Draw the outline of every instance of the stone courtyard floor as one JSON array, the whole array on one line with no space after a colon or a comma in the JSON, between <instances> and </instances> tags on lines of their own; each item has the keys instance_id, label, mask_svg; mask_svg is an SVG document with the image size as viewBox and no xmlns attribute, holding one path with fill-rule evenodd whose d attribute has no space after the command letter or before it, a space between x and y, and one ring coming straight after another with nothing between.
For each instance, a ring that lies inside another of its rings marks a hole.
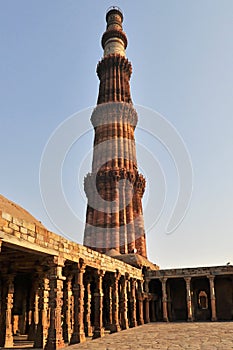
<instances>
[{"instance_id":1,"label":"stone courtyard floor","mask_svg":"<svg viewBox=\"0 0 233 350\"><path fill-rule=\"evenodd\" d=\"M188 349L197 350L216 350L214 349L228 350L233 349L233 322L217 322L215 323L207 322L201 323L152 323L141 326L109 335L99 339L88 341L85 343L73 345L66 348L66 350L147 350L158 349L165 350Z\"/></svg>"}]
</instances>

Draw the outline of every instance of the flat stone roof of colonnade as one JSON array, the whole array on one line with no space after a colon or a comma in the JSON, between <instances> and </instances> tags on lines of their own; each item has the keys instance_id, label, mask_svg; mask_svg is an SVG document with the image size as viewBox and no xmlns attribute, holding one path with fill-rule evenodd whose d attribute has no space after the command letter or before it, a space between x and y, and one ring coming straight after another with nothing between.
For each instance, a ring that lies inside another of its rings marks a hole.
<instances>
[{"instance_id":1,"label":"flat stone roof of colonnade","mask_svg":"<svg viewBox=\"0 0 233 350\"><path fill-rule=\"evenodd\" d=\"M175 278L196 277L200 277L209 275L213 275L213 276L233 274L233 265L229 264L226 265L218 266L196 267L184 268L177 268L165 269L157 270L151 271L153 270L147 270L146 277L149 278Z\"/></svg>"},{"instance_id":2,"label":"flat stone roof of colonnade","mask_svg":"<svg viewBox=\"0 0 233 350\"><path fill-rule=\"evenodd\" d=\"M130 277L140 279L142 279L142 270L132 266L124 262L103 254L97 252L91 249L67 239L46 229L45 227L28 212L13 202L0 195L0 243L4 244L10 247L27 250L30 252L38 252L52 256L59 256L69 261L78 262L80 258L83 259L86 265L98 269L102 269L109 272L114 272L117 270L122 274L129 273Z\"/></svg>"}]
</instances>

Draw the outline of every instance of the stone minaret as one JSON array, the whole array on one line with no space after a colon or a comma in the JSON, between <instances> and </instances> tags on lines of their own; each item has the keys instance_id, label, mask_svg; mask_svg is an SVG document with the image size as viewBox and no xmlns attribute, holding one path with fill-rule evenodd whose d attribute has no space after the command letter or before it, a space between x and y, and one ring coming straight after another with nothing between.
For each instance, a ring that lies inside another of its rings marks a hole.
<instances>
[{"instance_id":1,"label":"stone minaret","mask_svg":"<svg viewBox=\"0 0 233 350\"><path fill-rule=\"evenodd\" d=\"M104 55L97 67L97 72L100 82L97 106L92 113L91 120L95 131L92 170L85 178L84 183L85 190L88 200L84 238L84 245L103 253L114 248L120 254L136 253L146 257L146 247L144 225L141 200L145 189L145 180L138 171L137 166L134 133L137 122L137 114L132 104L129 81L132 71L132 67L125 55L125 50L127 46L127 38L122 28L123 14L119 8L111 7L106 14L107 27L102 37L102 46L104 50Z\"/></svg>"}]
</instances>

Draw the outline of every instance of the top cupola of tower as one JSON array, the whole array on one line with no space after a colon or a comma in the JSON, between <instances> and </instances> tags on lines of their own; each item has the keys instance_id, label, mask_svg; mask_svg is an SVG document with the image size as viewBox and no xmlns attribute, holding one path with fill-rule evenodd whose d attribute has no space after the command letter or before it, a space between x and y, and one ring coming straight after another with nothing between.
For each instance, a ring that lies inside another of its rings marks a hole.
<instances>
[{"instance_id":1,"label":"top cupola of tower","mask_svg":"<svg viewBox=\"0 0 233 350\"><path fill-rule=\"evenodd\" d=\"M126 35L123 31L122 26L123 18L123 14L119 7L112 6L107 10L106 17L107 27L105 32L102 37L102 46L104 50L104 55L105 57L112 54L120 54L121 56L125 56L125 50L127 46L127 39Z\"/></svg>"}]
</instances>

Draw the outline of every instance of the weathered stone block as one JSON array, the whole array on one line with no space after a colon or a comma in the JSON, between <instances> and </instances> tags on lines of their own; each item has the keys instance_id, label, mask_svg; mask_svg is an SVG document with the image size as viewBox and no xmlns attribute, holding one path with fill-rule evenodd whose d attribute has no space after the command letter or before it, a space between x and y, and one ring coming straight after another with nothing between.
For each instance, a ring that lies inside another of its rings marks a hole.
<instances>
[{"instance_id":1,"label":"weathered stone block","mask_svg":"<svg viewBox=\"0 0 233 350\"><path fill-rule=\"evenodd\" d=\"M38 240L43 241L44 240L44 236L40 234L37 234L36 237Z\"/></svg>"},{"instance_id":2,"label":"weathered stone block","mask_svg":"<svg viewBox=\"0 0 233 350\"><path fill-rule=\"evenodd\" d=\"M20 232L24 234L28 234L27 233L28 230L26 228L22 227L20 227Z\"/></svg>"},{"instance_id":3,"label":"weathered stone block","mask_svg":"<svg viewBox=\"0 0 233 350\"><path fill-rule=\"evenodd\" d=\"M14 232L12 228L7 227L3 227L3 231L6 233L11 234Z\"/></svg>"},{"instance_id":4,"label":"weathered stone block","mask_svg":"<svg viewBox=\"0 0 233 350\"><path fill-rule=\"evenodd\" d=\"M28 235L30 235L32 237L36 237L36 233L34 231L28 230Z\"/></svg>"},{"instance_id":5,"label":"weathered stone block","mask_svg":"<svg viewBox=\"0 0 233 350\"><path fill-rule=\"evenodd\" d=\"M7 220L3 219L0 217L0 227L4 227L3 226L7 227L9 223Z\"/></svg>"},{"instance_id":6,"label":"weathered stone block","mask_svg":"<svg viewBox=\"0 0 233 350\"><path fill-rule=\"evenodd\" d=\"M16 231L19 231L19 226L13 223L11 223L10 222L9 227Z\"/></svg>"},{"instance_id":7,"label":"weathered stone block","mask_svg":"<svg viewBox=\"0 0 233 350\"><path fill-rule=\"evenodd\" d=\"M8 221L12 222L12 216L10 214L3 212L2 213L2 218Z\"/></svg>"},{"instance_id":8,"label":"weathered stone block","mask_svg":"<svg viewBox=\"0 0 233 350\"><path fill-rule=\"evenodd\" d=\"M13 223L19 226L23 226L23 220L16 218L13 217Z\"/></svg>"},{"instance_id":9,"label":"weathered stone block","mask_svg":"<svg viewBox=\"0 0 233 350\"><path fill-rule=\"evenodd\" d=\"M29 223L23 220L23 227L24 227L30 230L35 232L35 225L31 223Z\"/></svg>"},{"instance_id":10,"label":"weathered stone block","mask_svg":"<svg viewBox=\"0 0 233 350\"><path fill-rule=\"evenodd\" d=\"M22 237L21 236L21 233L18 231L14 231L14 236L18 238Z\"/></svg>"},{"instance_id":11,"label":"weathered stone block","mask_svg":"<svg viewBox=\"0 0 233 350\"><path fill-rule=\"evenodd\" d=\"M27 240L32 243L35 243L35 238L28 235Z\"/></svg>"}]
</instances>

